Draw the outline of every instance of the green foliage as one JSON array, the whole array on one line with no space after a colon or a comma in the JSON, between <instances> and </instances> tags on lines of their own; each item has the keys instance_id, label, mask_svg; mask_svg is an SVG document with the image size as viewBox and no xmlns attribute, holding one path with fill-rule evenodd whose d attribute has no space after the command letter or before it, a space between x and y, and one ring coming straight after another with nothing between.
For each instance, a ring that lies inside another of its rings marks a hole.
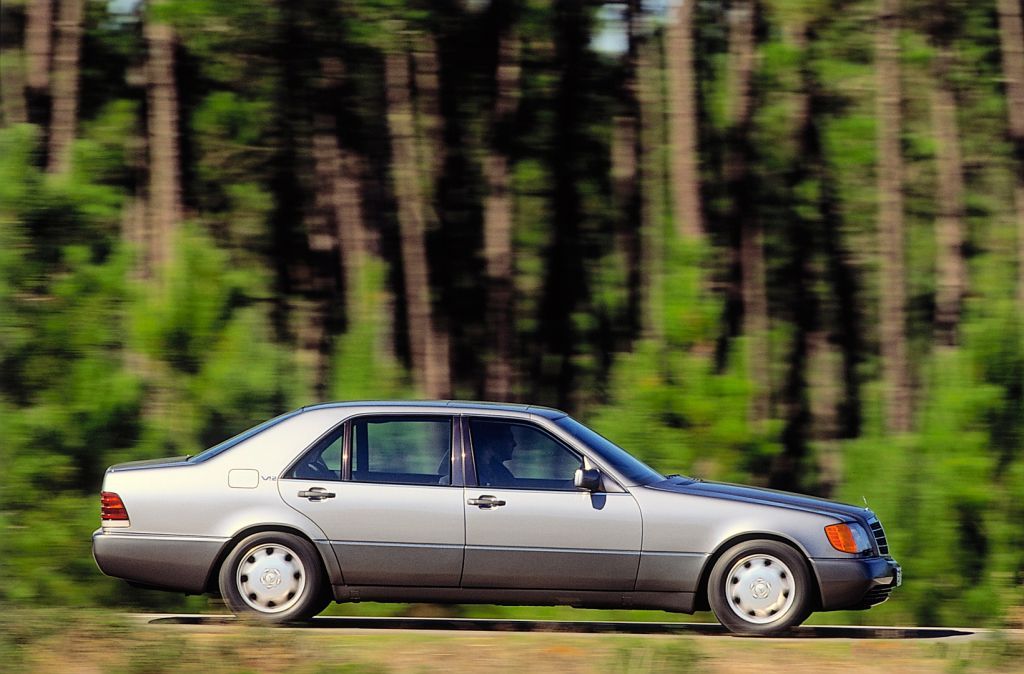
<instances>
[{"instance_id":1,"label":"green foliage","mask_svg":"<svg viewBox=\"0 0 1024 674\"><path fill-rule=\"evenodd\" d=\"M751 389L741 361L732 370L718 372L712 356L721 303L709 297L702 285L701 252L691 245L673 241L669 247L664 296L664 341L646 339L637 343L631 353L619 355L610 380L611 401L588 417L596 430L665 473L686 472L698 477L739 481L761 472L777 448L768 429L758 429L748 421Z\"/></svg>"},{"instance_id":2,"label":"green foliage","mask_svg":"<svg viewBox=\"0 0 1024 674\"><path fill-rule=\"evenodd\" d=\"M152 2L116 15L103 3L89 3L82 52L80 112L69 173L45 174L46 130L25 123L0 129L0 514L5 544L0 602L80 605L117 602L148 607L198 606L168 595L130 591L96 572L88 553L103 468L114 462L198 451L266 418L324 396L347 399L411 396L404 286L383 62L396 50L410 55L412 106L423 115L425 44L437 44L444 157L420 157L438 171L424 204L435 322L450 333L457 395L484 393L488 337L482 226L494 147L508 159L513 218L514 397L542 404L563 402L605 434L662 471L765 484L781 461L796 456L796 484L825 491L826 458L839 477L834 495L876 509L906 570L906 584L885 607L842 620L998 624L1020 619L1024 590L1024 329L1015 295L1020 252L1011 204L1021 168L1008 139L997 22L991 3L916 1L905 8L900 38L908 317L916 410L915 432L894 437L883 430L878 271L875 29L877 3L768 0L759 6L749 160L752 216L763 229L770 325L771 418L751 421L753 386L735 289L734 185L727 159L737 140L730 107L729 4L697 2L694 35L702 205L709 236L700 244L676 241L667 215L672 200L663 17L641 24L642 104L641 223L621 188L633 93L629 57L593 51L595 6L568 2L432 3L391 0L335 4L200 0ZM936 144L930 109L938 31L950 42L964 172L969 290L957 347L935 347ZM151 119L146 87L144 21L164 21L175 29L182 185L186 214L165 269L150 268L136 214L147 201ZM360 278L347 288L353 256L335 239L338 203L311 148L331 128L358 180L368 242ZM521 40L514 113L493 129L495 45L502 34ZM21 84L23 2L4 8L3 80ZM173 643L134 663L137 671L159 671L173 662ZM657 664L670 669L689 653L659 650ZM4 92L4 118L21 100ZM640 655L622 652L623 669Z\"/></svg>"},{"instance_id":3,"label":"green foliage","mask_svg":"<svg viewBox=\"0 0 1024 674\"><path fill-rule=\"evenodd\" d=\"M359 294L360 310L350 323L347 331L337 340L334 361L336 365L331 392L334 399L343 400L403 398L409 396L410 391L399 365L388 354L389 350L385 342L391 336L386 329L388 318L382 315L380 308L387 305L384 287L384 270L378 261L372 261L363 272Z\"/></svg>"}]
</instances>

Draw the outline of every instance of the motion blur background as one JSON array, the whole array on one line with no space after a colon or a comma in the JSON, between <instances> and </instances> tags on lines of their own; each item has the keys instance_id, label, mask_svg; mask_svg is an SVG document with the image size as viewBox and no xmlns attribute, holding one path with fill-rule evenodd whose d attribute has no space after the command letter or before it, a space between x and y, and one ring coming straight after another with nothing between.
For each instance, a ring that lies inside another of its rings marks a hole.
<instances>
[{"instance_id":1,"label":"motion blur background","mask_svg":"<svg viewBox=\"0 0 1024 674\"><path fill-rule=\"evenodd\" d=\"M4 0L0 36L0 411L3 604L195 608L206 601L132 590L96 571L89 552L104 467L114 462L193 453L287 409L327 399L448 397L524 401L564 408L661 470L866 502L880 514L907 582L889 603L870 612L825 619L928 624L1020 624L1024 618L1024 55L1020 0L708 0L692 1L278 0Z\"/></svg>"}]
</instances>

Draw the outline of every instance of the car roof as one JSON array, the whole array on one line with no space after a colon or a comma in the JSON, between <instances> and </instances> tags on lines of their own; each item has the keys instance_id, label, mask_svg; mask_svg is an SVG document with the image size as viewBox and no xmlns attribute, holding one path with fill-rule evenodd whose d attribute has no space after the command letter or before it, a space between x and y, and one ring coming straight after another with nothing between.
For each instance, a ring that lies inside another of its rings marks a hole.
<instances>
[{"instance_id":1,"label":"car roof","mask_svg":"<svg viewBox=\"0 0 1024 674\"><path fill-rule=\"evenodd\" d=\"M299 411L352 407L392 407L434 409L446 409L457 408L461 410L502 411L534 414L552 420L568 416L566 412L553 408L534 405L481 401L445 400L365 400L361 401L344 401L328 402L302 407Z\"/></svg>"}]
</instances>

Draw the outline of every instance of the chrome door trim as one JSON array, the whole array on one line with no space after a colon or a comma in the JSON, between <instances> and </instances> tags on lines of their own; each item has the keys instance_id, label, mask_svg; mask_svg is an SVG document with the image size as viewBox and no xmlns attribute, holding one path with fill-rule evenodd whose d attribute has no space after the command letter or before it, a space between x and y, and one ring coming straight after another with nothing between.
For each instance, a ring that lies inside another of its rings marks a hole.
<instances>
[{"instance_id":1,"label":"chrome door trim","mask_svg":"<svg viewBox=\"0 0 1024 674\"><path fill-rule=\"evenodd\" d=\"M446 549L461 549L465 546L458 544L426 543L400 542L382 542L335 539L327 540L330 544L359 546L392 547Z\"/></svg>"},{"instance_id":2,"label":"chrome door trim","mask_svg":"<svg viewBox=\"0 0 1024 674\"><path fill-rule=\"evenodd\" d=\"M569 553L578 554L625 555L634 556L638 555L637 551L625 550L589 548L559 548L535 546L504 546L482 545L470 545L466 544L466 550L481 550L503 552L518 552L523 551L534 552Z\"/></svg>"}]
</instances>

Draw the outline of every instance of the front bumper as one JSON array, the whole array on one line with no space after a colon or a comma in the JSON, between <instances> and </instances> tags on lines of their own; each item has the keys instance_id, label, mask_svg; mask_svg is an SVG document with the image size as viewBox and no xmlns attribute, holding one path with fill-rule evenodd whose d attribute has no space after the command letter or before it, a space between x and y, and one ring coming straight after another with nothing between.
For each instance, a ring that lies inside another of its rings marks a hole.
<instances>
[{"instance_id":1,"label":"front bumper","mask_svg":"<svg viewBox=\"0 0 1024 674\"><path fill-rule=\"evenodd\" d=\"M209 575L227 539L184 536L139 534L106 530L101 528L94 532L92 539L92 551L95 562L104 574L154 588L197 594L205 591Z\"/></svg>"},{"instance_id":2,"label":"front bumper","mask_svg":"<svg viewBox=\"0 0 1024 674\"><path fill-rule=\"evenodd\" d=\"M902 569L896 561L887 557L851 559L811 559L811 564L819 583L822 611L865 609L886 601L892 591L902 583Z\"/></svg>"}]
</instances>

